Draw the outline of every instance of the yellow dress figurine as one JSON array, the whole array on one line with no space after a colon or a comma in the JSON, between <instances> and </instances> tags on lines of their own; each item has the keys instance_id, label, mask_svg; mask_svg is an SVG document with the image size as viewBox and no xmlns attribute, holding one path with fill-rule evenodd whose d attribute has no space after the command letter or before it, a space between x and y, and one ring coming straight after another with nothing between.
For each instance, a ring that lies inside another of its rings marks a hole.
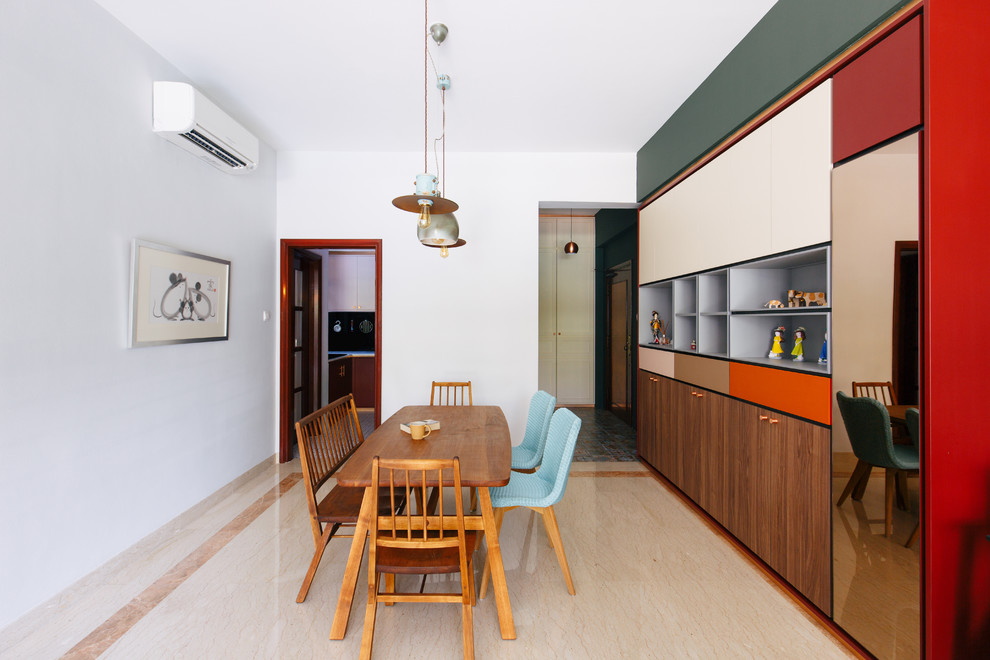
<instances>
[{"instance_id":1,"label":"yellow dress figurine","mask_svg":"<svg viewBox=\"0 0 990 660\"><path fill-rule=\"evenodd\" d=\"M794 333L794 347L792 348L791 355L794 356L793 361L804 361L803 344L803 340L806 334L805 328L799 326Z\"/></svg>"},{"instance_id":2,"label":"yellow dress figurine","mask_svg":"<svg viewBox=\"0 0 990 660\"><path fill-rule=\"evenodd\" d=\"M786 329L782 326L778 326L774 331L773 342L768 357L772 359L782 359L783 350L781 344L783 340L783 335Z\"/></svg>"}]
</instances>

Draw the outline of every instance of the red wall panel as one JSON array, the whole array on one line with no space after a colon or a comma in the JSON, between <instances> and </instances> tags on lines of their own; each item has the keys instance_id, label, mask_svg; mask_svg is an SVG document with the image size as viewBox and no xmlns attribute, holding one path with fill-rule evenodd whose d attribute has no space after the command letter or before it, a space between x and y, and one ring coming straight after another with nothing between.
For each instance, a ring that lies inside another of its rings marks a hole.
<instances>
[{"instance_id":1,"label":"red wall panel","mask_svg":"<svg viewBox=\"0 0 990 660\"><path fill-rule=\"evenodd\" d=\"M833 76L833 162L840 161L922 123L922 51L921 16L913 19L879 42Z\"/></svg>"},{"instance_id":2,"label":"red wall panel","mask_svg":"<svg viewBox=\"0 0 990 660\"><path fill-rule=\"evenodd\" d=\"M990 434L985 415L990 397L990 354L984 338L990 325L990 305L972 302L972 286L986 283L990 233L990 73L986 65L990 60L990 4L975 0L927 0L925 8L925 40L927 93L925 107L925 210L922 247L924 280L923 427L923 494L926 515L923 521L923 582L926 656L931 659L985 657L990 651L990 542L985 539L990 530Z\"/></svg>"}]
</instances>

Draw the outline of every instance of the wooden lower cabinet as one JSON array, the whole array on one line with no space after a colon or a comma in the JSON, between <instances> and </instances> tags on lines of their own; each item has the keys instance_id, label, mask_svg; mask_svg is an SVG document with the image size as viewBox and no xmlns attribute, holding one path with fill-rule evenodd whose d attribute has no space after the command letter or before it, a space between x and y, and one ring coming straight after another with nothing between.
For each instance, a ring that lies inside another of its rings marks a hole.
<instances>
[{"instance_id":1,"label":"wooden lower cabinet","mask_svg":"<svg viewBox=\"0 0 990 660\"><path fill-rule=\"evenodd\" d=\"M352 358L348 357L344 357L334 359L329 362L328 375L328 401L332 402L352 392Z\"/></svg>"},{"instance_id":2,"label":"wooden lower cabinet","mask_svg":"<svg viewBox=\"0 0 990 660\"><path fill-rule=\"evenodd\" d=\"M352 388L357 408L375 408L375 356L355 356L352 360Z\"/></svg>"},{"instance_id":3,"label":"wooden lower cabinet","mask_svg":"<svg viewBox=\"0 0 990 660\"><path fill-rule=\"evenodd\" d=\"M640 371L639 454L825 613L831 616L830 477L830 429L644 371ZM650 433L650 449L644 451L643 431Z\"/></svg>"},{"instance_id":4,"label":"wooden lower cabinet","mask_svg":"<svg viewBox=\"0 0 990 660\"><path fill-rule=\"evenodd\" d=\"M660 377L643 370L639 370L637 394L638 398L637 411L637 451L642 458L651 465L659 469L660 459L660 422L661 418Z\"/></svg>"}]
</instances>

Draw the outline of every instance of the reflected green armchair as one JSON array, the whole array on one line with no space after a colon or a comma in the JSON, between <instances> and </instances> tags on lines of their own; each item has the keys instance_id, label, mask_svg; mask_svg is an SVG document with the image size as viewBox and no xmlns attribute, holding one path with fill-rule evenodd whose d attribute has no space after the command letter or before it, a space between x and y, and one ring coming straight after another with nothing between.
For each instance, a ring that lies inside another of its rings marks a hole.
<instances>
[{"instance_id":1,"label":"reflected green armchair","mask_svg":"<svg viewBox=\"0 0 990 660\"><path fill-rule=\"evenodd\" d=\"M838 406L854 453L858 460L852 475L836 503L839 507L851 493L854 499L861 499L862 488L857 490L856 485L864 485L874 467L885 468L885 536L891 536L893 505L896 480L899 472L917 475L919 467L919 454L917 446L897 445L893 443L889 417L886 407L877 400L869 397L850 397L840 390L836 395Z\"/></svg>"}]
</instances>

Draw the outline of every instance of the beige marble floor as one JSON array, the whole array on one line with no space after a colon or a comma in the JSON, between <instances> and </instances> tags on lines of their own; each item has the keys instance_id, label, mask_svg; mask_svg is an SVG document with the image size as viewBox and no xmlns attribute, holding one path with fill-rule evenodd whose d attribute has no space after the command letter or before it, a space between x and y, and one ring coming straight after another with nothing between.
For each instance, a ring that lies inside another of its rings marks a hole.
<instances>
[{"instance_id":1,"label":"beige marble floor","mask_svg":"<svg viewBox=\"0 0 990 660\"><path fill-rule=\"evenodd\" d=\"M908 479L908 511L894 509L892 537L884 537L884 478L881 470L875 470L861 502L846 499L841 507L833 508L834 584L834 615L836 622L852 635L868 650L882 660L919 658L921 617L920 596L920 543L915 543L911 549L903 547L918 521L919 501L918 478ZM848 474L833 479L833 502L837 500L848 480Z\"/></svg>"},{"instance_id":2,"label":"beige marble floor","mask_svg":"<svg viewBox=\"0 0 990 660\"><path fill-rule=\"evenodd\" d=\"M475 611L475 640L478 658L848 658L849 652L708 525L637 464L577 464L563 500L555 507L578 595L569 595L539 519L526 509L507 513L502 534L504 560L518 639L508 642L500 639L493 597L480 601ZM62 594L0 632L0 658L59 658L75 648L72 657L133 658L288 658L357 657L364 614L361 600L366 577L363 570L348 632L344 641L329 641L330 620L349 541L332 542L305 604L295 604L295 596L313 551L302 485L290 482L299 465L267 465L152 536ZM455 605L400 605L379 610L375 639L375 658L455 658L461 655L460 615ZM123 616L150 595L161 600L129 621ZM109 644L103 652L92 634L102 627ZM431 579L426 588L443 589L443 581ZM193 571L182 569L200 561Z\"/></svg>"}]
</instances>

